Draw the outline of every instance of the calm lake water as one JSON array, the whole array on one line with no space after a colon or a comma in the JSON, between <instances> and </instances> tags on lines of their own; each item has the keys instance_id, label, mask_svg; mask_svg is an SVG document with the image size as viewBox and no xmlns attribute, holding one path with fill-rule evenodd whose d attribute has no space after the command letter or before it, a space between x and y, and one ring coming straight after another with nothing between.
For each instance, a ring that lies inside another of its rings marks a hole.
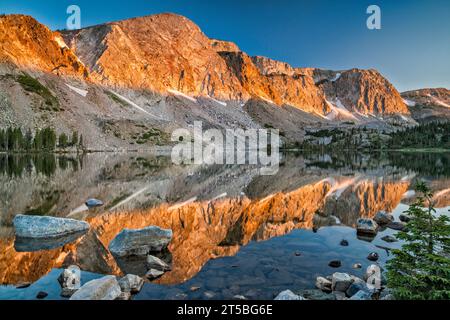
<instances>
[{"instance_id":1,"label":"calm lake water","mask_svg":"<svg viewBox=\"0 0 450 320\"><path fill-rule=\"evenodd\" d=\"M381 230L374 239L358 239L354 226L359 217L372 217L380 210L391 212L397 218L414 199L414 183L422 179L432 188L439 214L450 214L450 153L318 154L285 154L276 176L260 176L257 168L250 166L174 166L168 157L137 154L90 154L82 157L22 155L0 155L0 299L34 299L39 291L48 292L48 299L61 299L57 278L63 267L76 263L82 270L82 284L105 274L145 273L145 261L120 262L114 259L107 249L110 242L123 228L137 229L152 225L173 229L174 237L169 247L172 270L156 281L147 283L135 299L229 299L238 294L251 299L271 299L282 290L313 289L316 276L324 276L340 271L362 276L370 262L366 258L369 253L376 252L380 255L379 265L383 266L389 257L389 248L399 247L400 243L386 243L381 238L396 231L389 229ZM34 215L48 215L86 220L91 224L91 231L84 236L63 245L44 249L41 244L16 244L12 222L18 213ZM104 206L90 210L83 204L89 197L104 201ZM329 261L342 260L342 267L335 269L328 266ZM16 284L31 283L28 288L18 289ZM354 263L362 263L362 269L351 269ZM350 243L346 248L339 244L344 238Z\"/></svg>"}]
</instances>

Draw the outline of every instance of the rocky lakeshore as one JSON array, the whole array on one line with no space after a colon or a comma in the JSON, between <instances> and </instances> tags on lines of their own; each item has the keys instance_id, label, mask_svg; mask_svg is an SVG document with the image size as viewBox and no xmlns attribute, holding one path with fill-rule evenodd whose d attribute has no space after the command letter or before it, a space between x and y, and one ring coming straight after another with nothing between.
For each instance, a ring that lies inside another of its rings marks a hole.
<instances>
[{"instance_id":1,"label":"rocky lakeshore","mask_svg":"<svg viewBox=\"0 0 450 320\"><path fill-rule=\"evenodd\" d=\"M60 296L74 300L130 300L141 291L145 283L151 283L172 269L172 257L168 248L173 236L172 230L153 226L150 226L137 230L125 229L119 232L109 244L109 250L124 274L120 276L116 275L106 275L87 282L81 285L81 276L82 270L76 265L71 265L62 271L58 277L58 282L61 287ZM364 300L393 299L386 285L382 267L377 263L378 253L371 251L365 259L376 263L368 265L362 277L344 272L336 272L322 276L317 276L314 289L287 289L276 295L275 300ZM18 215L14 221L16 240L22 242L56 238L60 239L81 232L88 232L90 225L86 222L63 218L28 216ZM373 219L362 218L357 221L356 232L359 238L367 239L376 236L380 228L385 228L395 222L392 215L382 211L377 213ZM341 260L333 260L329 262L329 267L335 269L341 268L342 264ZM205 291L201 299L213 299L217 295L212 291ZM256 298L242 294L234 294L232 299L245 300ZM48 296L44 289L36 295L36 299L44 299ZM342 239L338 245L347 248L350 244L347 239ZM397 241L395 237L387 236L383 237L384 242ZM192 293L203 288L193 285L189 289ZM356 270L361 269L362 265L356 262L351 267ZM174 298L184 299L183 293ZM303 253L295 252L295 256L300 257ZM402 216L403 221L408 217ZM23 235L27 235L24 241ZM22 285L17 288L26 287Z\"/></svg>"}]
</instances>

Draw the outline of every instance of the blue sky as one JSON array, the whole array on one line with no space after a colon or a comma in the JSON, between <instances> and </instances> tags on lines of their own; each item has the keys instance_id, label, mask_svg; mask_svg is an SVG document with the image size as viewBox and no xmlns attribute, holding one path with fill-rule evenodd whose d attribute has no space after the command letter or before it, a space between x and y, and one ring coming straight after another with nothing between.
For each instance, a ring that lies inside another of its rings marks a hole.
<instances>
[{"instance_id":1,"label":"blue sky","mask_svg":"<svg viewBox=\"0 0 450 320\"><path fill-rule=\"evenodd\" d=\"M445 87L450 89L450 0L334 0L183 0L129 0L125 1L103 0L41 0L37 1L23 0L0 0L0 13L20 13L32 15L41 22L53 29L64 28L67 17L66 8L72 4L80 5L82 16L82 27L132 17L164 12L172 12L184 15L193 20L210 37L233 41L239 45L241 49L252 55L261 55L287 62L294 66L303 67L316 67L340 70L354 67L363 68L375 68L383 74L401 91L425 87ZM366 25L366 8L372 4L380 5L382 16L382 30L367 30Z\"/></svg>"}]
</instances>

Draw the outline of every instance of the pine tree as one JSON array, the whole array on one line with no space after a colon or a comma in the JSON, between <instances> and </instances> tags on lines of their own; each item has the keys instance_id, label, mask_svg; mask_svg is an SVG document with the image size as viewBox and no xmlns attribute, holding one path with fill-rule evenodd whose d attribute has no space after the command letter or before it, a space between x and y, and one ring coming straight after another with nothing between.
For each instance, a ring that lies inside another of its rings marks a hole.
<instances>
[{"instance_id":1,"label":"pine tree","mask_svg":"<svg viewBox=\"0 0 450 320\"><path fill-rule=\"evenodd\" d=\"M404 231L399 232L397 237L405 242L401 249L392 251L394 256L387 264L388 274L388 286L393 290L394 296L398 299L418 300L427 299L450 299L450 218L445 215L436 216L432 201L433 196L429 189L424 183L420 182L416 187L416 191L421 194L406 212L411 218Z\"/></svg>"},{"instance_id":2,"label":"pine tree","mask_svg":"<svg viewBox=\"0 0 450 320\"><path fill-rule=\"evenodd\" d=\"M58 144L60 148L66 148L68 145L68 138L66 134L65 133L61 133L59 136L58 140Z\"/></svg>"},{"instance_id":3,"label":"pine tree","mask_svg":"<svg viewBox=\"0 0 450 320\"><path fill-rule=\"evenodd\" d=\"M71 142L71 146L77 146L78 142L78 132L76 131L75 130L72 134Z\"/></svg>"},{"instance_id":4,"label":"pine tree","mask_svg":"<svg viewBox=\"0 0 450 320\"><path fill-rule=\"evenodd\" d=\"M3 129L1 130L0 131L0 149L1 151L5 151L6 149L5 131Z\"/></svg>"},{"instance_id":5,"label":"pine tree","mask_svg":"<svg viewBox=\"0 0 450 320\"><path fill-rule=\"evenodd\" d=\"M24 146L23 144L24 149L28 151L32 149L33 139L33 138L32 134L31 129L28 129L25 135L24 140Z\"/></svg>"}]
</instances>

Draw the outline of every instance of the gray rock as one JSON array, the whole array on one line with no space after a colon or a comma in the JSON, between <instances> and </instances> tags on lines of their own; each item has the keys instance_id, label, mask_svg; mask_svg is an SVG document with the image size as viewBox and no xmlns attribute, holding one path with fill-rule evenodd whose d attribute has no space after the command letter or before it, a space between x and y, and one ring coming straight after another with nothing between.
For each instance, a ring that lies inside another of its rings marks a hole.
<instances>
[{"instance_id":1,"label":"gray rock","mask_svg":"<svg viewBox=\"0 0 450 320\"><path fill-rule=\"evenodd\" d=\"M69 300L114 300L120 296L122 292L118 282L115 276L110 275L102 278L90 281L85 284L76 292L72 296Z\"/></svg>"},{"instance_id":2,"label":"gray rock","mask_svg":"<svg viewBox=\"0 0 450 320\"><path fill-rule=\"evenodd\" d=\"M337 268L341 267L342 264L340 260L332 260L334 261L330 261L328 265L333 268Z\"/></svg>"},{"instance_id":3,"label":"gray rock","mask_svg":"<svg viewBox=\"0 0 450 320\"><path fill-rule=\"evenodd\" d=\"M165 272L163 271L158 270L154 269L150 269L146 274L145 276L150 280L154 280L162 276Z\"/></svg>"},{"instance_id":4,"label":"gray rock","mask_svg":"<svg viewBox=\"0 0 450 320\"><path fill-rule=\"evenodd\" d=\"M354 263L356 264L353 264L352 268L355 269L361 269L362 267L363 266L359 263Z\"/></svg>"},{"instance_id":5,"label":"gray rock","mask_svg":"<svg viewBox=\"0 0 450 320\"><path fill-rule=\"evenodd\" d=\"M327 292L331 292L332 290L332 282L327 279L323 277L318 277L316 278L316 282L315 284L317 288L323 291Z\"/></svg>"},{"instance_id":6,"label":"gray rock","mask_svg":"<svg viewBox=\"0 0 450 320\"><path fill-rule=\"evenodd\" d=\"M390 223L390 222L394 221L394 217L390 214L384 211L380 211L375 215L374 220L377 224L381 225L385 225Z\"/></svg>"},{"instance_id":7,"label":"gray rock","mask_svg":"<svg viewBox=\"0 0 450 320\"><path fill-rule=\"evenodd\" d=\"M131 300L131 293L129 292L121 292L121 294L114 300Z\"/></svg>"},{"instance_id":8,"label":"gray rock","mask_svg":"<svg viewBox=\"0 0 450 320\"><path fill-rule=\"evenodd\" d=\"M60 296L65 298L69 298L79 289L64 288L61 291Z\"/></svg>"},{"instance_id":9,"label":"gray rock","mask_svg":"<svg viewBox=\"0 0 450 320\"><path fill-rule=\"evenodd\" d=\"M387 227L394 230L401 231L405 228L405 224L401 222L392 222L388 224Z\"/></svg>"},{"instance_id":10,"label":"gray rock","mask_svg":"<svg viewBox=\"0 0 450 320\"><path fill-rule=\"evenodd\" d=\"M345 292L353 282L353 280L349 274L345 273L339 273L337 272L332 275L332 290L334 291L338 291Z\"/></svg>"},{"instance_id":11,"label":"gray rock","mask_svg":"<svg viewBox=\"0 0 450 320\"><path fill-rule=\"evenodd\" d=\"M393 236L387 235L381 238L381 239L386 242L391 243L399 241Z\"/></svg>"},{"instance_id":12,"label":"gray rock","mask_svg":"<svg viewBox=\"0 0 450 320\"><path fill-rule=\"evenodd\" d=\"M103 202L101 200L95 199L90 199L86 201L85 204L88 208L98 207L103 206Z\"/></svg>"},{"instance_id":13,"label":"gray rock","mask_svg":"<svg viewBox=\"0 0 450 320\"><path fill-rule=\"evenodd\" d=\"M203 294L206 299L212 299L214 298L216 294L214 292L210 291L205 291Z\"/></svg>"},{"instance_id":14,"label":"gray rock","mask_svg":"<svg viewBox=\"0 0 450 320\"><path fill-rule=\"evenodd\" d=\"M367 256L367 258L368 260L373 261L378 261L379 257L378 253L374 252L373 252L371 253Z\"/></svg>"},{"instance_id":15,"label":"gray rock","mask_svg":"<svg viewBox=\"0 0 450 320\"><path fill-rule=\"evenodd\" d=\"M43 299L47 297L48 295L48 293L43 291L40 291L36 296L37 299Z\"/></svg>"},{"instance_id":16,"label":"gray rock","mask_svg":"<svg viewBox=\"0 0 450 320\"><path fill-rule=\"evenodd\" d=\"M411 216L410 216L406 214L400 214L399 216L399 220L402 222L407 223L411 220Z\"/></svg>"},{"instance_id":17,"label":"gray rock","mask_svg":"<svg viewBox=\"0 0 450 320\"><path fill-rule=\"evenodd\" d=\"M119 281L119 285L120 287L122 292L127 292L135 294L136 293L140 292L144 283L144 280L140 277L136 275L128 274L126 276L122 277Z\"/></svg>"},{"instance_id":18,"label":"gray rock","mask_svg":"<svg viewBox=\"0 0 450 320\"><path fill-rule=\"evenodd\" d=\"M159 252L165 249L172 239L172 230L164 229L155 226L151 226L146 228L138 230L134 230L124 229L112 240L109 246L109 250L115 257L138 256L146 256L151 252Z\"/></svg>"},{"instance_id":19,"label":"gray rock","mask_svg":"<svg viewBox=\"0 0 450 320\"><path fill-rule=\"evenodd\" d=\"M289 290L284 290L286 291L283 291L276 296L274 300L304 300L306 299L302 297L293 293L293 292Z\"/></svg>"},{"instance_id":20,"label":"gray rock","mask_svg":"<svg viewBox=\"0 0 450 320\"><path fill-rule=\"evenodd\" d=\"M332 294L335 298L335 300L348 300L348 298L347 298L345 293L343 292L338 291L334 291L333 293L332 291Z\"/></svg>"},{"instance_id":21,"label":"gray rock","mask_svg":"<svg viewBox=\"0 0 450 320\"><path fill-rule=\"evenodd\" d=\"M157 257L150 255L148 255L146 264L148 269L154 269L162 271L167 271L171 270L171 267L165 262Z\"/></svg>"},{"instance_id":22,"label":"gray rock","mask_svg":"<svg viewBox=\"0 0 450 320\"><path fill-rule=\"evenodd\" d=\"M23 283L19 283L14 287L17 289L24 289L30 287L31 283L29 282L21 282Z\"/></svg>"},{"instance_id":23,"label":"gray rock","mask_svg":"<svg viewBox=\"0 0 450 320\"><path fill-rule=\"evenodd\" d=\"M361 218L357 220L357 232L362 234L375 235L378 231L378 225L373 219L369 219Z\"/></svg>"},{"instance_id":24,"label":"gray rock","mask_svg":"<svg viewBox=\"0 0 450 320\"><path fill-rule=\"evenodd\" d=\"M298 291L298 295L306 299L307 300L336 300L336 296L333 294L324 292L321 290L303 290L299 292Z\"/></svg>"},{"instance_id":25,"label":"gray rock","mask_svg":"<svg viewBox=\"0 0 450 320\"><path fill-rule=\"evenodd\" d=\"M360 291L365 291L369 292L370 291L365 282L353 282L345 292L347 297L351 297Z\"/></svg>"},{"instance_id":26,"label":"gray rock","mask_svg":"<svg viewBox=\"0 0 450 320\"><path fill-rule=\"evenodd\" d=\"M88 223L81 221L72 219L60 218L45 216L39 216L17 215L13 221L16 237L25 238L56 238L65 236L74 233L79 233L86 232L90 227Z\"/></svg>"},{"instance_id":27,"label":"gray rock","mask_svg":"<svg viewBox=\"0 0 450 320\"><path fill-rule=\"evenodd\" d=\"M342 241L341 239L340 245L343 246L349 246L349 242L347 240L343 239Z\"/></svg>"},{"instance_id":28,"label":"gray rock","mask_svg":"<svg viewBox=\"0 0 450 320\"><path fill-rule=\"evenodd\" d=\"M371 293L368 292L363 290L360 290L349 299L352 300L371 300Z\"/></svg>"},{"instance_id":29,"label":"gray rock","mask_svg":"<svg viewBox=\"0 0 450 320\"><path fill-rule=\"evenodd\" d=\"M395 300L395 298L393 294L388 294L383 296L379 299L382 300Z\"/></svg>"},{"instance_id":30,"label":"gray rock","mask_svg":"<svg viewBox=\"0 0 450 320\"><path fill-rule=\"evenodd\" d=\"M80 269L76 266L69 266L68 268L64 269L60 275L59 274L58 281L62 289L66 288L71 289L76 291L80 286L81 280L81 276Z\"/></svg>"},{"instance_id":31,"label":"gray rock","mask_svg":"<svg viewBox=\"0 0 450 320\"><path fill-rule=\"evenodd\" d=\"M241 295L234 295L233 298L235 300L248 300L245 296Z\"/></svg>"}]
</instances>

